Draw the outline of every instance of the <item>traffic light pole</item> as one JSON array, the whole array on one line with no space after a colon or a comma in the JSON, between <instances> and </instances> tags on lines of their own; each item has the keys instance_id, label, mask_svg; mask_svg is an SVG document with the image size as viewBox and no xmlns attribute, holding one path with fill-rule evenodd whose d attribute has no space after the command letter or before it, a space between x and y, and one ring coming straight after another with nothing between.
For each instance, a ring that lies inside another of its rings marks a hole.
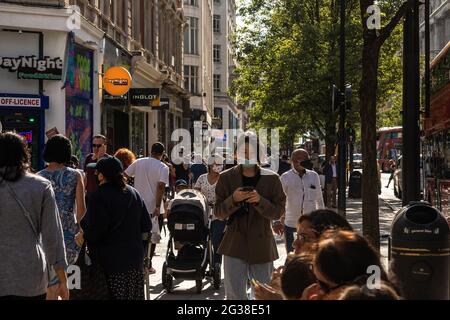
<instances>
[{"instance_id":1,"label":"traffic light pole","mask_svg":"<svg viewBox=\"0 0 450 320\"><path fill-rule=\"evenodd\" d=\"M340 104L339 131L339 139L338 180L338 213L344 217L346 216L346 171L347 157L346 134L345 126L346 116L345 96L341 95L339 100ZM340 3L340 77L340 89L341 93L345 93L346 88L345 69L345 19L346 0L341 0Z\"/></svg>"},{"instance_id":2,"label":"traffic light pole","mask_svg":"<svg viewBox=\"0 0 450 320\"><path fill-rule=\"evenodd\" d=\"M409 6L406 15L404 25L404 55L403 66L404 70L403 91L403 142L402 177L403 205L407 205L412 201L418 201L420 198L420 130L419 126L420 112L420 64L419 53L420 49L419 36L419 0L408 0Z\"/></svg>"}]
</instances>

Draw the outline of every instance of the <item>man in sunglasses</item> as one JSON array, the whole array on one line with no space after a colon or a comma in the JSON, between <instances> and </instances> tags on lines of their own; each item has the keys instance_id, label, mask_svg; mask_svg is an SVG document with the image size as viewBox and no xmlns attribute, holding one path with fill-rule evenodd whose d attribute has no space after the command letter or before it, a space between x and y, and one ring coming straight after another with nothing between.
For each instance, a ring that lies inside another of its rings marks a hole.
<instances>
[{"instance_id":1,"label":"man in sunglasses","mask_svg":"<svg viewBox=\"0 0 450 320\"><path fill-rule=\"evenodd\" d=\"M93 137L92 149L93 147L93 153L89 154L86 158L84 166L85 177L86 195L86 201L88 201L90 195L98 189L98 182L97 177L95 174L95 169L91 168L88 168L88 165L92 163L96 163L102 158L111 156L106 153L107 149L107 140L105 136L101 135L97 135Z\"/></svg>"}]
</instances>

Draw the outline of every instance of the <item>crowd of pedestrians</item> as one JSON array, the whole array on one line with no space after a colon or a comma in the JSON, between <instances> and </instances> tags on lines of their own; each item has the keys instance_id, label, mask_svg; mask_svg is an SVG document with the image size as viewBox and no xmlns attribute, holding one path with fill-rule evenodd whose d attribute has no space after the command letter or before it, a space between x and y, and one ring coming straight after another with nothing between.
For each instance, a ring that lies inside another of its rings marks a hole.
<instances>
[{"instance_id":1,"label":"crowd of pedestrians","mask_svg":"<svg viewBox=\"0 0 450 320\"><path fill-rule=\"evenodd\" d=\"M258 163L261 147L254 133L248 132L238 137L233 164L217 153L207 158L180 150L176 164L168 158L164 144L156 143L151 147L150 156L138 159L129 149L119 149L112 156L107 153L107 137L95 135L92 142L93 152L84 159L83 170L79 169L80 160L73 156L71 142L60 134L48 139L43 155L47 167L36 174L30 173L28 152L20 135L0 132L0 255L7 258L0 260L0 299L95 299L101 296L107 299L144 300L144 276L158 272L151 264L165 219L170 214L171 200L181 190L192 188L203 193L210 209L212 243L214 254L211 264L223 269L226 299L305 300L399 299L400 294L389 280L378 254L363 237L354 232L349 223L332 209L336 204L337 169L335 159L326 162L321 171L325 176L325 185L313 167L308 151L297 149L289 156L282 156L277 174ZM82 288L70 290L67 285L67 267L75 264L83 270ZM273 264L279 257L274 234L284 235L287 258L284 266L275 270ZM376 290L367 286L369 266L380 268L381 284Z\"/></svg>"}]
</instances>

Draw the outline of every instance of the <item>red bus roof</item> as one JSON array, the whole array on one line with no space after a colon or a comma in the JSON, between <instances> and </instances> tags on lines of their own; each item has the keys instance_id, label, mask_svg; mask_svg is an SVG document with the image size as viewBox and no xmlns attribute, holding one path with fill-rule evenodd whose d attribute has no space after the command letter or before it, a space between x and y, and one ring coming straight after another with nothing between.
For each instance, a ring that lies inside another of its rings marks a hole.
<instances>
[{"instance_id":1,"label":"red bus roof","mask_svg":"<svg viewBox=\"0 0 450 320\"><path fill-rule=\"evenodd\" d=\"M385 127L378 129L378 133L385 132L389 132L402 131L402 127L400 126L396 127Z\"/></svg>"}]
</instances>

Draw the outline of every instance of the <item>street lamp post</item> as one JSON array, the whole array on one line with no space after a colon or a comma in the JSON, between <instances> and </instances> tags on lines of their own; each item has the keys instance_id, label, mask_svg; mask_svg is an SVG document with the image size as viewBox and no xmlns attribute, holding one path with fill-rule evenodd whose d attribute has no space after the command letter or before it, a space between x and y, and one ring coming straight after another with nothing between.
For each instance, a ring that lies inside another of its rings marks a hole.
<instances>
[{"instance_id":1,"label":"street lamp post","mask_svg":"<svg viewBox=\"0 0 450 320\"><path fill-rule=\"evenodd\" d=\"M338 163L339 167L338 180L339 185L338 188L338 208L339 214L345 217L346 215L346 170L347 158L346 135L345 125L346 117L346 112L345 97L341 96L340 103L339 132L339 156ZM345 68L345 19L346 0L341 0L340 3L340 87L341 93L345 93L346 89Z\"/></svg>"},{"instance_id":2,"label":"street lamp post","mask_svg":"<svg viewBox=\"0 0 450 320\"><path fill-rule=\"evenodd\" d=\"M420 198L420 130L419 126L420 112L420 62L419 55L420 51L419 34L419 0L408 0L409 5L407 11L404 24L404 49L403 66L404 70L403 91L403 150L402 169L403 205L407 205L412 201L418 201Z\"/></svg>"}]
</instances>

